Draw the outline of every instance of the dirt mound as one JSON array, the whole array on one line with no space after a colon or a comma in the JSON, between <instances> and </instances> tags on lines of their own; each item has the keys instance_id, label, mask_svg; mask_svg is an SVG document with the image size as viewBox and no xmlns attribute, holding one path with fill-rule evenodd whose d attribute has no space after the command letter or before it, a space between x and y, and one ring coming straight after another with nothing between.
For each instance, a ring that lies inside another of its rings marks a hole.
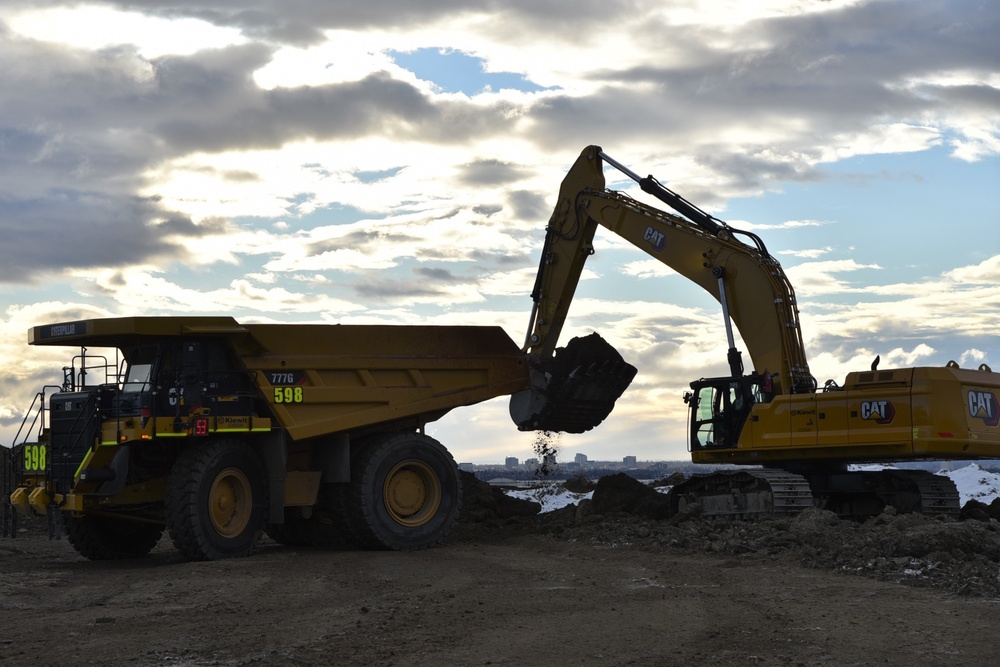
<instances>
[{"instance_id":1,"label":"dirt mound","mask_svg":"<svg viewBox=\"0 0 1000 667\"><path fill-rule=\"evenodd\" d=\"M971 520L988 521L992 519L1000 521L1000 498L996 498L988 505L974 499L970 500L962 507L960 516L961 520Z\"/></svg>"},{"instance_id":2,"label":"dirt mound","mask_svg":"<svg viewBox=\"0 0 1000 667\"><path fill-rule=\"evenodd\" d=\"M509 497L502 489L479 480L471 473L460 471L463 491L463 505L459 521L465 523L475 523L498 522L516 517L526 517L537 515L541 510L541 505L536 502Z\"/></svg>"},{"instance_id":3,"label":"dirt mound","mask_svg":"<svg viewBox=\"0 0 1000 667\"><path fill-rule=\"evenodd\" d=\"M843 520L830 511L810 509L794 517L739 522L698 517L664 521L665 497L636 481L617 475L599 480L592 500L535 517L532 527L542 533L566 539L585 541L611 548L631 548L688 555L721 554L744 559L774 560L921 586L930 586L970 596L1000 597L1000 522L989 514L1000 507L1000 500L988 506L972 501L963 510L963 520L912 514L897 514L892 507L865 523Z\"/></svg>"},{"instance_id":4,"label":"dirt mound","mask_svg":"<svg viewBox=\"0 0 1000 667\"><path fill-rule=\"evenodd\" d=\"M668 515L667 496L623 473L610 476L606 476L599 479L593 494L591 507L594 514L601 515L624 513L656 520L666 519Z\"/></svg>"}]
</instances>

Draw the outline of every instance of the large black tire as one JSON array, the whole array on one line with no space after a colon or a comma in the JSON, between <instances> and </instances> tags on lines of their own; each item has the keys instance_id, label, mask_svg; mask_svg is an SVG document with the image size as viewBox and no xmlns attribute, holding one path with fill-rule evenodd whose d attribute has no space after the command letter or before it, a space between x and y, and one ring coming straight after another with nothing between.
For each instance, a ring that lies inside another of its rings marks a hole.
<instances>
[{"instance_id":1,"label":"large black tire","mask_svg":"<svg viewBox=\"0 0 1000 667\"><path fill-rule=\"evenodd\" d=\"M78 553L91 560L113 560L143 557L149 553L157 544L164 530L164 526L160 524L126 520L102 516L88 515L77 517L66 514L63 518L64 530L70 543Z\"/></svg>"},{"instance_id":2,"label":"large black tire","mask_svg":"<svg viewBox=\"0 0 1000 667\"><path fill-rule=\"evenodd\" d=\"M194 560L213 560L250 555L255 549L262 535L267 512L267 488L263 465L254 451L244 442L234 439L221 439L183 450L168 475L166 495L166 524L175 547L188 558Z\"/></svg>"},{"instance_id":3,"label":"large black tire","mask_svg":"<svg viewBox=\"0 0 1000 667\"><path fill-rule=\"evenodd\" d=\"M353 452L351 483L348 494L348 511L354 540L361 548L409 551L431 547L442 541L454 526L461 507L461 484L456 464L450 453L433 438L417 433L403 433L372 441L357 452Z\"/></svg>"}]
</instances>

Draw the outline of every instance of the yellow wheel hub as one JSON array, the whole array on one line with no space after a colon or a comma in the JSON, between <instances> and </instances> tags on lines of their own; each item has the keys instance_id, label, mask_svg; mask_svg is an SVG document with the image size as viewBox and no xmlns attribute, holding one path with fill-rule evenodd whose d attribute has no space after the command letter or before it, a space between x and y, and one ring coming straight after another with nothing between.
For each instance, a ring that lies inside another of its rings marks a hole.
<instances>
[{"instance_id":1,"label":"yellow wheel hub","mask_svg":"<svg viewBox=\"0 0 1000 667\"><path fill-rule=\"evenodd\" d=\"M395 521L406 526L420 526L431 520L437 512L441 504L442 498L441 482L430 466L419 460L408 460L398 464L388 473L383 489L383 498L386 509Z\"/></svg>"},{"instance_id":2,"label":"yellow wheel hub","mask_svg":"<svg viewBox=\"0 0 1000 667\"><path fill-rule=\"evenodd\" d=\"M221 535L228 538L236 537L243 533L249 523L252 511L252 495L248 479L242 471L234 468L227 468L218 474L212 484L209 496L209 515L213 528Z\"/></svg>"}]
</instances>

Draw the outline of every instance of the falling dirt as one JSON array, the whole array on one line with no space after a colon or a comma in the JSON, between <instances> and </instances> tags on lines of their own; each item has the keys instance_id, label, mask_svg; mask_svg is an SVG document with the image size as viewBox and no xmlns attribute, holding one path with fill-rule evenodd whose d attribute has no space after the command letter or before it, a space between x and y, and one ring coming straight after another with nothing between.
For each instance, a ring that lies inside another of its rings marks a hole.
<instances>
[{"instance_id":1,"label":"falling dirt","mask_svg":"<svg viewBox=\"0 0 1000 667\"><path fill-rule=\"evenodd\" d=\"M89 562L77 556L65 540L48 541L39 522L26 522L16 539L0 541L0 664L120 665L567 665L993 665L996 651L989 639L1000 622L1000 524L992 514L999 506L967 506L964 521L885 513L863 524L843 521L828 512L808 511L794 518L738 523L692 517L660 519L657 497L625 479L600 480L591 500L540 515L536 503L516 501L466 475L466 506L461 523L442 547L411 553L286 548L266 539L251 558L203 563L185 562L165 539L148 558L112 563Z\"/></svg>"}]
</instances>

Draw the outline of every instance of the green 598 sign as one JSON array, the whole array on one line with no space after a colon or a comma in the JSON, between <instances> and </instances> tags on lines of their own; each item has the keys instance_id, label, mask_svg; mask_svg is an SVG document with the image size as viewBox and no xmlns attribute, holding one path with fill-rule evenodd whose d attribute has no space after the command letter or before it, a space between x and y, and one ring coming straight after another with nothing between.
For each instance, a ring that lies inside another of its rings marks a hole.
<instances>
[{"instance_id":1,"label":"green 598 sign","mask_svg":"<svg viewBox=\"0 0 1000 667\"><path fill-rule=\"evenodd\" d=\"M300 386L291 387L288 386L284 387L274 387L274 403L302 403L304 400L304 389Z\"/></svg>"},{"instance_id":2,"label":"green 598 sign","mask_svg":"<svg viewBox=\"0 0 1000 667\"><path fill-rule=\"evenodd\" d=\"M27 472L43 472L47 467L47 446L42 444L29 444L24 446L23 453L24 458L23 461L24 466L23 469Z\"/></svg>"}]
</instances>

